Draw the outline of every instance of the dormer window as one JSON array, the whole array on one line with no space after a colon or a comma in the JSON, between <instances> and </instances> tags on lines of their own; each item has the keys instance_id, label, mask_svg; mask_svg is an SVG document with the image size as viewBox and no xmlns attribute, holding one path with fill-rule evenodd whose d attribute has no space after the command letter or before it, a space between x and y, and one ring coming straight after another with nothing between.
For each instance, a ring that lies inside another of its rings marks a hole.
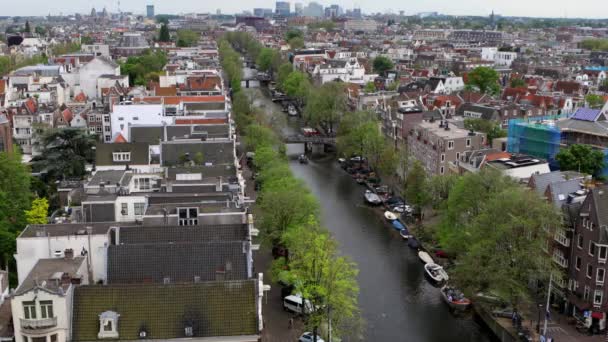
<instances>
[{"instance_id":1,"label":"dormer window","mask_svg":"<svg viewBox=\"0 0 608 342\"><path fill-rule=\"evenodd\" d=\"M131 153L129 152L114 152L113 155L113 161L116 162L129 162L131 158Z\"/></svg>"},{"instance_id":2,"label":"dormer window","mask_svg":"<svg viewBox=\"0 0 608 342\"><path fill-rule=\"evenodd\" d=\"M100 325L99 333L98 334L98 338L102 339L111 338L118 338L119 334L117 329L118 319L120 316L119 314L113 311L105 311L99 315Z\"/></svg>"}]
</instances>

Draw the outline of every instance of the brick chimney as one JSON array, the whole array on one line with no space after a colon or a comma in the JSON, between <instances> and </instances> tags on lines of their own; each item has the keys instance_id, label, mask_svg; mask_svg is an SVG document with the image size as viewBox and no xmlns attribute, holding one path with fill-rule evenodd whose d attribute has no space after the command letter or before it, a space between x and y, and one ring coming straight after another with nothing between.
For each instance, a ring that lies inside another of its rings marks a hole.
<instances>
[{"instance_id":1,"label":"brick chimney","mask_svg":"<svg viewBox=\"0 0 608 342\"><path fill-rule=\"evenodd\" d=\"M69 274L64 272L61 277L61 284L63 285L67 285L71 284L71 278Z\"/></svg>"},{"instance_id":2,"label":"brick chimney","mask_svg":"<svg viewBox=\"0 0 608 342\"><path fill-rule=\"evenodd\" d=\"M64 258L67 259L73 259L74 257L74 253L73 249L69 248L64 250Z\"/></svg>"}]
</instances>

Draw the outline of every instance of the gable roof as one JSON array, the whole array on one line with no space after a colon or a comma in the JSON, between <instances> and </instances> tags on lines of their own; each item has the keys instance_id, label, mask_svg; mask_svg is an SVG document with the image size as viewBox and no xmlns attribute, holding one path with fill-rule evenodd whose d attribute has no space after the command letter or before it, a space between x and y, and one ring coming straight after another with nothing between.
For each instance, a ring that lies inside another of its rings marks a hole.
<instances>
[{"instance_id":1,"label":"gable roof","mask_svg":"<svg viewBox=\"0 0 608 342\"><path fill-rule=\"evenodd\" d=\"M96 160L96 165L102 166L103 165L145 165L149 164L149 143L97 143L95 152ZM129 162L113 162L113 152L131 152L131 157Z\"/></svg>"},{"instance_id":2,"label":"gable roof","mask_svg":"<svg viewBox=\"0 0 608 342\"><path fill-rule=\"evenodd\" d=\"M106 311L113 311L120 315L117 324L120 340L138 340L140 329L145 328L149 339L163 339L184 338L186 324L192 327L194 337L258 335L257 300L256 280L211 282L180 284L168 284L81 286L75 289L73 309L73 341L96 341L99 330L99 314Z\"/></svg>"},{"instance_id":3,"label":"gable roof","mask_svg":"<svg viewBox=\"0 0 608 342\"><path fill-rule=\"evenodd\" d=\"M113 245L108 247L108 284L144 283L163 283L165 278L169 278L171 282L192 282L198 276L202 282L215 280L219 275L222 279L235 280L248 278L247 254L242 241L218 241L214 242L203 242L155 243L120 245Z\"/></svg>"},{"instance_id":4,"label":"gable roof","mask_svg":"<svg viewBox=\"0 0 608 342\"><path fill-rule=\"evenodd\" d=\"M58 273L62 274L67 273L70 277L74 277L85 261L87 259L82 256L78 256L71 258L61 258L39 259L26 278L19 286L15 292L15 295L20 295L34 288L38 288L51 293L63 294L69 285L70 284L65 285L61 283L61 278L56 277Z\"/></svg>"},{"instance_id":5,"label":"gable roof","mask_svg":"<svg viewBox=\"0 0 608 342\"><path fill-rule=\"evenodd\" d=\"M221 224L219 225L189 226L147 226L121 227L119 232L120 244L168 243L191 242L233 241L246 241L248 234L247 224Z\"/></svg>"}]
</instances>

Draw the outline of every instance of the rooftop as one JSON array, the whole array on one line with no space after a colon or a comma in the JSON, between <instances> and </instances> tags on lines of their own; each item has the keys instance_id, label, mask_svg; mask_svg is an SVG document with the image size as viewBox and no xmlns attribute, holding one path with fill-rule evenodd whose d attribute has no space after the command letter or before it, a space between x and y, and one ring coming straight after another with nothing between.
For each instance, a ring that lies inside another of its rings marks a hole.
<instances>
[{"instance_id":1,"label":"rooftop","mask_svg":"<svg viewBox=\"0 0 608 342\"><path fill-rule=\"evenodd\" d=\"M106 234L111 227L119 226L121 223L113 222L106 222L104 223L87 223L65 224L28 225L25 229L19 236L19 238L52 237L76 235L87 235L87 231L90 229L92 235L102 234Z\"/></svg>"},{"instance_id":2,"label":"rooftop","mask_svg":"<svg viewBox=\"0 0 608 342\"><path fill-rule=\"evenodd\" d=\"M36 287L55 293L63 294L69 285L62 284L62 275L66 273L72 278L76 276L78 271L85 262L86 258L82 256L77 256L72 258L62 257L58 258L44 259L39 260L23 282L18 287L15 294L19 295Z\"/></svg>"}]
</instances>

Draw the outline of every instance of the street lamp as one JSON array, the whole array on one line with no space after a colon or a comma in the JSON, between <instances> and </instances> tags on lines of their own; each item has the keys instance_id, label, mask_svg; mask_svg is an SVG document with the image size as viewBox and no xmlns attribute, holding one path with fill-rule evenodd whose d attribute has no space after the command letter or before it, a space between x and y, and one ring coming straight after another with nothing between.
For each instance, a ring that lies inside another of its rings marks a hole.
<instances>
[{"instance_id":1,"label":"street lamp","mask_svg":"<svg viewBox=\"0 0 608 342\"><path fill-rule=\"evenodd\" d=\"M536 329L537 333L540 333L540 326L541 314L541 310L543 306L542 302L537 305L538 311L538 321L537 319Z\"/></svg>"}]
</instances>

